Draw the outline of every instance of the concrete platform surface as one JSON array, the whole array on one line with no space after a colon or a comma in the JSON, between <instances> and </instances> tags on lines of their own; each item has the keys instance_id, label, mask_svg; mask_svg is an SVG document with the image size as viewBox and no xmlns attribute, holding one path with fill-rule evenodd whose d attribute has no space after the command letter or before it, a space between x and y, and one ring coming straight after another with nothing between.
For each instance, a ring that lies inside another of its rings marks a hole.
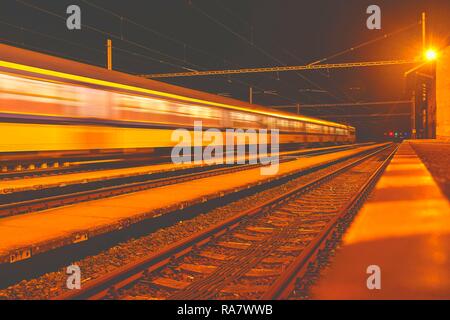
<instances>
[{"instance_id":1,"label":"concrete platform surface","mask_svg":"<svg viewBox=\"0 0 450 320\"><path fill-rule=\"evenodd\" d=\"M369 150L380 145L371 145L343 151L280 163L278 173L274 175L261 175L260 168L256 168L235 173L224 174L151 189L139 192L102 199L26 214L2 218L0 220L0 263L11 262L18 260L27 255L34 255L70 243L82 241L96 235L120 228L131 223L177 209L182 205L202 202L205 199L215 198L256 184L317 165L326 163L364 151Z\"/></svg>"},{"instance_id":2,"label":"concrete platform surface","mask_svg":"<svg viewBox=\"0 0 450 320\"><path fill-rule=\"evenodd\" d=\"M428 140L414 140L410 142L411 145L423 162L446 196L450 201L450 141L432 140L426 139Z\"/></svg>"},{"instance_id":3,"label":"concrete platform surface","mask_svg":"<svg viewBox=\"0 0 450 320\"><path fill-rule=\"evenodd\" d=\"M312 299L450 299L450 206L448 200L440 190L432 176L411 146L411 142L404 141L376 186L369 199L357 215L354 221L344 236L342 245L319 281L312 289ZM367 283L374 285L378 274L381 288L369 289ZM367 270L369 266L379 266L379 274L372 270Z\"/></svg>"}]
</instances>

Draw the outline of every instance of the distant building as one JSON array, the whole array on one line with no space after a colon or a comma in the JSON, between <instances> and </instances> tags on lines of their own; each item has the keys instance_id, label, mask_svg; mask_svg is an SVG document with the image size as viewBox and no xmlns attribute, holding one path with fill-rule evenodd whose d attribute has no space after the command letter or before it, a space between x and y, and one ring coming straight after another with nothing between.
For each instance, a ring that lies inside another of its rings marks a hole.
<instances>
[{"instance_id":1,"label":"distant building","mask_svg":"<svg viewBox=\"0 0 450 320\"><path fill-rule=\"evenodd\" d=\"M441 53L436 64L436 138L441 139L450 140L450 46L447 46Z\"/></svg>"}]
</instances>

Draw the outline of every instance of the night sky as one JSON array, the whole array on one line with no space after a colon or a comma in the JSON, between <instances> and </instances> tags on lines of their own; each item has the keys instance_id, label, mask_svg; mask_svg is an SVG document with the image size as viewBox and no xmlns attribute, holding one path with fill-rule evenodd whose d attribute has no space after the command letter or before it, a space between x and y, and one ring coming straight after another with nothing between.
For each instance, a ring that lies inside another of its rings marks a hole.
<instances>
[{"instance_id":1,"label":"night sky","mask_svg":"<svg viewBox=\"0 0 450 320\"><path fill-rule=\"evenodd\" d=\"M450 34L450 0L423 1L407 0L372 1L358 0L295 0L140 0L117 1L107 0L71 1L61 0L0 0L0 39L5 43L101 66L105 65L105 40L112 37L114 49L113 68L127 73L140 74L233 68L307 64L388 34L387 38L329 60L328 63L405 59L413 59L421 54L420 12L426 11L428 15L429 39L434 47L447 45ZM164 81L192 88L225 95L244 100L248 100L248 86L254 86L254 102L268 106L285 105L409 99L403 74L411 65L401 65L372 68L294 72L170 79ZM337 121L353 124L364 134L389 130L407 130L409 122L408 117L362 118L338 118ZM409 106L389 105L374 107L305 109L301 111L316 116L366 113L406 113ZM82 30L70 31L66 28L66 7L72 4L80 5L82 13ZM381 30L366 29L366 8L372 4L380 5L382 18Z\"/></svg>"}]
</instances>

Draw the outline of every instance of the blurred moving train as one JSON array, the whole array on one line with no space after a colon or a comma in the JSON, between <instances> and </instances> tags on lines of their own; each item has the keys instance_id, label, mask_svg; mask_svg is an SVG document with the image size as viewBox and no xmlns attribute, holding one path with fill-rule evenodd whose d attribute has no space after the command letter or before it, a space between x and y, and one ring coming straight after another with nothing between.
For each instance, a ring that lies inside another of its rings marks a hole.
<instances>
[{"instance_id":1,"label":"blurred moving train","mask_svg":"<svg viewBox=\"0 0 450 320\"><path fill-rule=\"evenodd\" d=\"M194 120L202 120L204 128L280 129L280 150L286 145L351 143L355 141L355 128L310 117L299 116L253 105L240 101L171 85L56 57L0 44L0 130L2 137L0 141L0 161L9 161L21 158L64 158L103 157L122 154L148 154L162 148L169 148L177 143L170 140L174 128L192 128Z\"/></svg>"}]
</instances>

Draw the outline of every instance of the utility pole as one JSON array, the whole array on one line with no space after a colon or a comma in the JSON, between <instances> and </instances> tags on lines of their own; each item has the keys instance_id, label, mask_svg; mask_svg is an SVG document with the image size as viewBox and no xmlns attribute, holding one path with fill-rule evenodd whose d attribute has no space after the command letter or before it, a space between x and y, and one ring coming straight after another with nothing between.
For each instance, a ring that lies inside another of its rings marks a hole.
<instances>
[{"instance_id":1,"label":"utility pole","mask_svg":"<svg viewBox=\"0 0 450 320\"><path fill-rule=\"evenodd\" d=\"M249 87L249 103L252 104L253 104L253 88L251 87Z\"/></svg>"},{"instance_id":2,"label":"utility pole","mask_svg":"<svg viewBox=\"0 0 450 320\"><path fill-rule=\"evenodd\" d=\"M416 139L417 135L416 122L416 101L417 79L417 74L415 75L414 84L414 88L412 96L411 111L411 137L412 139ZM425 53L426 49L426 13L422 12L421 22L422 28L422 50L423 54Z\"/></svg>"},{"instance_id":3,"label":"utility pole","mask_svg":"<svg viewBox=\"0 0 450 320\"><path fill-rule=\"evenodd\" d=\"M296 105L296 112L299 116L300 112L300 105L298 102Z\"/></svg>"},{"instance_id":4,"label":"utility pole","mask_svg":"<svg viewBox=\"0 0 450 320\"><path fill-rule=\"evenodd\" d=\"M108 70L112 70L112 43L111 39L107 39L107 68Z\"/></svg>"},{"instance_id":5,"label":"utility pole","mask_svg":"<svg viewBox=\"0 0 450 320\"><path fill-rule=\"evenodd\" d=\"M416 88L414 88L412 96L411 111L411 139L416 139L416 119L415 115L416 105ZM416 79L415 82L415 87L416 85Z\"/></svg>"},{"instance_id":6,"label":"utility pole","mask_svg":"<svg viewBox=\"0 0 450 320\"><path fill-rule=\"evenodd\" d=\"M427 62L425 62L408 71L405 73L405 77L406 77L413 72L415 72L414 79L414 88L412 93L411 110L411 139L416 139L417 134L416 123L416 108L417 74L417 70L424 66ZM426 49L426 13L422 12L421 20L422 30L422 49L423 55L425 55Z\"/></svg>"},{"instance_id":7,"label":"utility pole","mask_svg":"<svg viewBox=\"0 0 450 320\"><path fill-rule=\"evenodd\" d=\"M422 51L425 52L426 48L426 13L424 12L422 12L422 23L421 21L422 27Z\"/></svg>"}]
</instances>

